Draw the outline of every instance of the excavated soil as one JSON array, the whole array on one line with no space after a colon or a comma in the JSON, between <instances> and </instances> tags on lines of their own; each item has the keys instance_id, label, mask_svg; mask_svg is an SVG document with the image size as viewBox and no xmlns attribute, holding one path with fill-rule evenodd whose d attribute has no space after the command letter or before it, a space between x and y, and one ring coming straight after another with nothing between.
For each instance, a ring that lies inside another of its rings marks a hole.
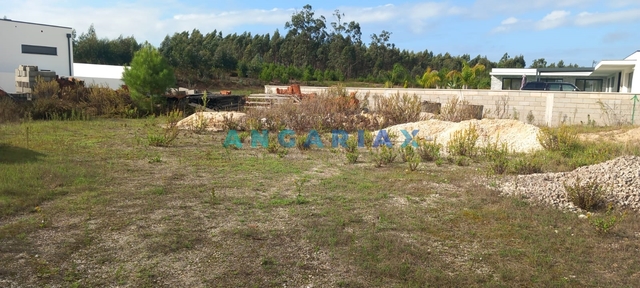
<instances>
[{"instance_id":1,"label":"excavated soil","mask_svg":"<svg viewBox=\"0 0 640 288\"><path fill-rule=\"evenodd\" d=\"M492 119L470 120L459 122L451 122L432 119L430 120L401 124L389 127L385 129L390 134L398 135L396 143L403 143L405 138L400 130L405 130L410 133L414 130L419 130L417 137L424 139L432 139L446 147L447 143L451 138L454 132L465 129L468 129L471 125L475 126L480 136L476 143L478 147L482 147L488 144L499 143L506 143L511 151L527 153L543 149L537 140L538 127L515 120L505 119Z\"/></svg>"},{"instance_id":2,"label":"excavated soil","mask_svg":"<svg viewBox=\"0 0 640 288\"><path fill-rule=\"evenodd\" d=\"M235 112L197 112L183 119L176 124L179 129L196 130L200 129L208 131L220 131L224 130L224 122L230 120L237 121L245 117L247 115L245 113Z\"/></svg>"}]
</instances>

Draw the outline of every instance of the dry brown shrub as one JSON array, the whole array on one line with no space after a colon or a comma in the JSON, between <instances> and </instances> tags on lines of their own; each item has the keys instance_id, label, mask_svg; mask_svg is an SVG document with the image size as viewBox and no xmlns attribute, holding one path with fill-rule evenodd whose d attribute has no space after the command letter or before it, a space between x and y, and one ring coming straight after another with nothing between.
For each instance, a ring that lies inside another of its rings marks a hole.
<instances>
[{"instance_id":1,"label":"dry brown shrub","mask_svg":"<svg viewBox=\"0 0 640 288\"><path fill-rule=\"evenodd\" d=\"M92 86L87 89L80 88L80 90L86 91L87 106L95 110L97 115L114 116L124 116L132 103L128 93L122 93L126 91L117 91L107 87L97 86Z\"/></svg>"},{"instance_id":2,"label":"dry brown shrub","mask_svg":"<svg viewBox=\"0 0 640 288\"><path fill-rule=\"evenodd\" d=\"M32 95L35 99L42 98L47 98L59 96L60 88L56 81L44 81L41 77L37 77L36 82L32 88Z\"/></svg>"},{"instance_id":3,"label":"dry brown shrub","mask_svg":"<svg viewBox=\"0 0 640 288\"><path fill-rule=\"evenodd\" d=\"M449 100L446 104L442 106L441 112L438 116L439 120L454 122L459 122L472 119L477 119L478 117L477 105L471 105L469 101L465 100L460 100L456 97Z\"/></svg>"},{"instance_id":4,"label":"dry brown shrub","mask_svg":"<svg viewBox=\"0 0 640 288\"><path fill-rule=\"evenodd\" d=\"M334 129L340 129L348 131L355 131L359 129L368 129L372 122L360 115L361 110L355 94L348 96L335 91L330 92L326 95L316 95L312 97L303 97L299 103L293 104L277 105L270 109L255 109L247 111L247 118L246 123L251 123L251 126L260 126L265 129L276 131L284 129L291 129L295 131L307 131L314 129L320 132L328 132Z\"/></svg>"},{"instance_id":5,"label":"dry brown shrub","mask_svg":"<svg viewBox=\"0 0 640 288\"><path fill-rule=\"evenodd\" d=\"M422 103L417 95L410 96L406 93L401 95L398 93L390 97L378 96L374 98L376 114L380 115L383 122L381 123L383 127L386 127L398 124L420 121L420 114L422 110Z\"/></svg>"},{"instance_id":6,"label":"dry brown shrub","mask_svg":"<svg viewBox=\"0 0 640 288\"><path fill-rule=\"evenodd\" d=\"M13 100L7 95L0 95L0 123L14 121L18 121L23 114L23 108L17 103Z\"/></svg>"}]
</instances>

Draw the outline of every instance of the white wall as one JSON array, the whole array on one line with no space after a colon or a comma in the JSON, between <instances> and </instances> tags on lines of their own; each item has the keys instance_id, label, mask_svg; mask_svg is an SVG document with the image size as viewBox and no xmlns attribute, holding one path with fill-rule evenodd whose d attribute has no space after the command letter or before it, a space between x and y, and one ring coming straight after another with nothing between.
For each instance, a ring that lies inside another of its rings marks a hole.
<instances>
[{"instance_id":1,"label":"white wall","mask_svg":"<svg viewBox=\"0 0 640 288\"><path fill-rule=\"evenodd\" d=\"M106 86L112 89L117 89L125 83L121 80L125 67L123 66L94 64L78 63L73 63L74 77L85 81L85 84L88 86L92 84Z\"/></svg>"},{"instance_id":2,"label":"white wall","mask_svg":"<svg viewBox=\"0 0 640 288\"><path fill-rule=\"evenodd\" d=\"M484 105L484 112L489 117L496 117L495 112L500 108L506 108L506 113L511 115L510 119L516 117L521 121L526 122L529 112L533 117L533 124L556 126L562 123L573 124L587 123L594 120L596 125L613 125L623 123L631 123L633 110L633 94L623 93L589 92L530 91L511 90L497 91L493 90L459 89L441 89L367 88L345 87L347 93L354 92L362 100L365 95L369 95L369 107L374 107L373 102L374 97L387 97L398 94L417 95L423 101L437 102L444 105L454 98L466 100L472 105ZM301 86L302 93L326 93L328 87L319 87ZM265 93L271 94L276 92L276 88L284 88L288 86L279 86L265 85ZM637 109L634 121L636 125L640 123L640 107L636 107Z\"/></svg>"},{"instance_id":3,"label":"white wall","mask_svg":"<svg viewBox=\"0 0 640 288\"><path fill-rule=\"evenodd\" d=\"M15 70L20 65L29 65L38 66L39 70L49 70L54 71L61 76L72 76L74 71L70 71L70 63L73 63L73 55L72 46L67 37L72 32L72 28L29 23L0 19L0 84L3 90L10 93L15 93ZM57 55L22 54L22 44L31 45L53 47L57 47Z\"/></svg>"}]
</instances>

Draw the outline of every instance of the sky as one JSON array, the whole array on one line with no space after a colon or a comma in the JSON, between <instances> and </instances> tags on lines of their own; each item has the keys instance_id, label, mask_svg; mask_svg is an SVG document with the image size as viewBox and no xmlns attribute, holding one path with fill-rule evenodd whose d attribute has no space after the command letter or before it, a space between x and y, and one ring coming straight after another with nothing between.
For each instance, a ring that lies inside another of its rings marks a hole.
<instances>
[{"instance_id":1,"label":"sky","mask_svg":"<svg viewBox=\"0 0 640 288\"><path fill-rule=\"evenodd\" d=\"M338 9L346 22L355 21L361 25L364 43L370 43L370 36L385 30L391 32L390 42L400 49L456 55L470 54L471 58L480 55L496 62L507 52L511 57L523 55L528 66L536 59L544 57L548 64L562 60L567 64L572 63L587 67L593 66L594 61L622 59L640 49L640 0L533 0L399 1L379 0L357 1L351 0L297 1L275 0L268 1L144 0L112 1L66 0L0 1L0 15L13 20L71 27L80 35L93 24L99 38L112 38L132 36L140 43L147 41L157 47L167 35L197 29L203 34L216 30L228 34L249 32L253 35L279 32L286 35L285 23L306 4L312 5L316 17L325 16L328 28L336 19L333 15Z\"/></svg>"}]
</instances>

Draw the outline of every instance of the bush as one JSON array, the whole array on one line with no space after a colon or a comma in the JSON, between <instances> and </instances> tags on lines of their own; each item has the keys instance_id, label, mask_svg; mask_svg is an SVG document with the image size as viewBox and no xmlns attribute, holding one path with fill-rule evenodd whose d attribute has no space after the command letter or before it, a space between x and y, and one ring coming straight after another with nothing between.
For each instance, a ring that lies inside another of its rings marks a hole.
<instances>
[{"instance_id":1,"label":"bush","mask_svg":"<svg viewBox=\"0 0 640 288\"><path fill-rule=\"evenodd\" d=\"M379 129L375 118L370 118L360 114L360 109L359 104L355 96L347 96L342 93L340 89L330 89L329 93L325 95L305 95L298 105L276 105L270 109L252 109L247 112L247 123L256 124L266 119L264 126L271 131L278 131L284 128L292 129L297 132L302 132L314 129L321 133L329 132L333 129L342 129L349 132L354 132L360 129Z\"/></svg>"},{"instance_id":2,"label":"bush","mask_svg":"<svg viewBox=\"0 0 640 288\"><path fill-rule=\"evenodd\" d=\"M375 110L382 118L384 122L383 122L381 127L387 127L393 125L404 123L415 122L420 120L420 114L422 109L422 105L418 96L416 95L410 96L406 93L401 95L398 93L390 97L379 96L375 98Z\"/></svg>"},{"instance_id":3,"label":"bush","mask_svg":"<svg viewBox=\"0 0 640 288\"><path fill-rule=\"evenodd\" d=\"M456 97L449 100L441 109L441 113L438 115L438 119L445 121L460 122L464 120L475 119L476 117L476 112L467 100L460 100Z\"/></svg>"},{"instance_id":4,"label":"bush","mask_svg":"<svg viewBox=\"0 0 640 288\"><path fill-rule=\"evenodd\" d=\"M12 121L18 121L23 114L24 113L22 107L13 100L7 96L0 95L0 123Z\"/></svg>"},{"instance_id":5,"label":"bush","mask_svg":"<svg viewBox=\"0 0 640 288\"><path fill-rule=\"evenodd\" d=\"M608 193L607 189L597 181L597 178L581 183L579 176L576 176L575 182L571 185L568 185L566 181L563 184L566 194L566 198L576 206L584 210L593 211L605 207L605 197Z\"/></svg>"},{"instance_id":6,"label":"bush","mask_svg":"<svg viewBox=\"0 0 640 288\"><path fill-rule=\"evenodd\" d=\"M556 128L548 127L541 127L537 135L537 139L538 141L544 149L552 151L560 151L564 153L562 154L569 155L578 145L578 137L576 131L570 127L565 125Z\"/></svg>"},{"instance_id":7,"label":"bush","mask_svg":"<svg viewBox=\"0 0 640 288\"><path fill-rule=\"evenodd\" d=\"M288 152L287 148L280 146L277 135L271 134L269 136L269 141L267 149L268 153L275 154L276 154L281 158L285 157L288 153Z\"/></svg>"},{"instance_id":8,"label":"bush","mask_svg":"<svg viewBox=\"0 0 640 288\"><path fill-rule=\"evenodd\" d=\"M590 216L590 223L596 230L600 234L607 234L619 224L626 216L626 212L621 213L617 214L613 211L613 207L609 207L605 215L599 216Z\"/></svg>"},{"instance_id":9,"label":"bush","mask_svg":"<svg viewBox=\"0 0 640 288\"><path fill-rule=\"evenodd\" d=\"M460 130L454 132L451 138L447 144L447 150L450 155L457 156L475 157L477 152L476 143L479 137L476 126L469 122L469 128Z\"/></svg>"},{"instance_id":10,"label":"bush","mask_svg":"<svg viewBox=\"0 0 640 288\"><path fill-rule=\"evenodd\" d=\"M179 130L177 126L177 122L181 119L183 115L181 111L177 110L167 112L167 119L165 127L163 129L163 134L153 134L149 133L147 137L148 142L150 146L165 147L170 146L177 137L179 133Z\"/></svg>"},{"instance_id":11,"label":"bush","mask_svg":"<svg viewBox=\"0 0 640 288\"><path fill-rule=\"evenodd\" d=\"M348 163L352 164L356 163L358 158L359 158L358 145L358 138L353 136L348 138L346 142L347 146L347 147L344 148L346 157Z\"/></svg>"},{"instance_id":12,"label":"bush","mask_svg":"<svg viewBox=\"0 0 640 288\"><path fill-rule=\"evenodd\" d=\"M538 158L528 157L520 157L522 158L517 158L513 160L511 166L513 173L520 175L534 174L543 172L542 168L542 164Z\"/></svg>"},{"instance_id":13,"label":"bush","mask_svg":"<svg viewBox=\"0 0 640 288\"><path fill-rule=\"evenodd\" d=\"M435 161L440 158L440 153L442 145L436 142L436 138L432 141L422 140L418 140L419 147L417 151L421 159L426 162Z\"/></svg>"},{"instance_id":14,"label":"bush","mask_svg":"<svg viewBox=\"0 0 640 288\"><path fill-rule=\"evenodd\" d=\"M385 145L382 145L377 148L370 150L370 154L375 167L379 168L380 167L389 164L393 162L398 155L393 147L389 147Z\"/></svg>"},{"instance_id":15,"label":"bush","mask_svg":"<svg viewBox=\"0 0 640 288\"><path fill-rule=\"evenodd\" d=\"M295 145L297 149L301 151L310 150L310 146L306 146L305 144L307 140L307 135L300 135L296 137L295 141Z\"/></svg>"}]
</instances>

